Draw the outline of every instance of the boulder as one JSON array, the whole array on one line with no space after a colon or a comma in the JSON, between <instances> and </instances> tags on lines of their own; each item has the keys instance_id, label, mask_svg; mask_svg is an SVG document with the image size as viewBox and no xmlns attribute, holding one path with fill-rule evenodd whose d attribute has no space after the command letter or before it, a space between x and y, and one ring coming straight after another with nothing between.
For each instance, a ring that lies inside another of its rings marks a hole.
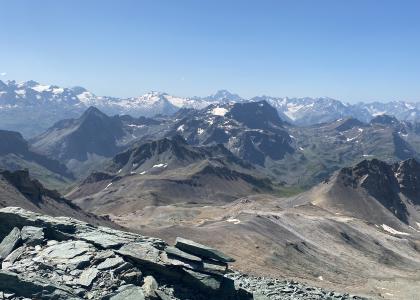
<instances>
[{"instance_id":1,"label":"boulder","mask_svg":"<svg viewBox=\"0 0 420 300\"><path fill-rule=\"evenodd\" d=\"M133 284L137 285L141 280L142 274L140 271L132 270L128 270L130 271L125 272L122 274L121 274L120 278L126 282L126 283Z\"/></svg>"},{"instance_id":2,"label":"boulder","mask_svg":"<svg viewBox=\"0 0 420 300\"><path fill-rule=\"evenodd\" d=\"M20 230L16 227L12 229L12 230L3 240L0 244L0 260L3 260L18 246L21 241L21 234Z\"/></svg>"},{"instance_id":3,"label":"boulder","mask_svg":"<svg viewBox=\"0 0 420 300\"><path fill-rule=\"evenodd\" d=\"M158 288L158 284L154 277L152 276L146 276L144 279L144 283L142 286L143 291L146 299L150 299L148 298L154 299L158 297L156 293L156 291Z\"/></svg>"},{"instance_id":4,"label":"boulder","mask_svg":"<svg viewBox=\"0 0 420 300\"><path fill-rule=\"evenodd\" d=\"M121 257L117 256L119 257L108 258L97 266L97 269L102 270L114 269L115 268L123 264L124 262L124 261Z\"/></svg>"},{"instance_id":5,"label":"boulder","mask_svg":"<svg viewBox=\"0 0 420 300\"><path fill-rule=\"evenodd\" d=\"M186 252L203 258L207 258L226 263L230 262L234 262L235 260L227 255L218 250L212 248L183 238L177 237L176 240L175 247L181 250Z\"/></svg>"},{"instance_id":6,"label":"boulder","mask_svg":"<svg viewBox=\"0 0 420 300\"><path fill-rule=\"evenodd\" d=\"M21 231L21 235L23 243L28 244L26 245L34 246L38 245L42 243L44 239L44 233L43 228L31 226L24 226Z\"/></svg>"},{"instance_id":7,"label":"boulder","mask_svg":"<svg viewBox=\"0 0 420 300\"><path fill-rule=\"evenodd\" d=\"M85 287L89 287L96 278L99 272L96 268L88 268L82 272L78 280L78 284Z\"/></svg>"}]
</instances>

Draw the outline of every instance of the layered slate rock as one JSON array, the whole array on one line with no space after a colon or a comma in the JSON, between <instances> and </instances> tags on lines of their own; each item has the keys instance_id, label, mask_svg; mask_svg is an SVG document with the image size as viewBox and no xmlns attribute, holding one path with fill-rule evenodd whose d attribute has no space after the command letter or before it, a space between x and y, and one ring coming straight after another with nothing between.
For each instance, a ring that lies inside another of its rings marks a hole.
<instances>
[{"instance_id":1,"label":"layered slate rock","mask_svg":"<svg viewBox=\"0 0 420 300\"><path fill-rule=\"evenodd\" d=\"M28 245L34 246L42 243L44 239L44 234L43 229L39 227L29 226L24 226L22 229L21 233L21 237L24 243Z\"/></svg>"},{"instance_id":2,"label":"layered slate rock","mask_svg":"<svg viewBox=\"0 0 420 300\"><path fill-rule=\"evenodd\" d=\"M0 244L0 260L1 260L7 257L16 247L20 242L21 240L21 232L16 226L3 240Z\"/></svg>"},{"instance_id":3,"label":"layered slate rock","mask_svg":"<svg viewBox=\"0 0 420 300\"><path fill-rule=\"evenodd\" d=\"M9 207L0 209L0 237L4 259L0 273L0 291L13 296L12 299L30 298L37 299L190 299L252 299L251 293L235 286L234 281L224 276L226 269L225 262L220 270L204 266L208 259L189 254L168 245L162 240L102 227L98 227L66 217L49 217L18 208ZM168 257L169 252L173 256L178 259ZM190 263L184 263L183 259Z\"/></svg>"},{"instance_id":4,"label":"layered slate rock","mask_svg":"<svg viewBox=\"0 0 420 300\"><path fill-rule=\"evenodd\" d=\"M226 263L235 261L234 259L221 252L220 251L198 243L183 238L177 237L175 247L186 252L202 257L212 259L216 261L224 262Z\"/></svg>"}]
</instances>

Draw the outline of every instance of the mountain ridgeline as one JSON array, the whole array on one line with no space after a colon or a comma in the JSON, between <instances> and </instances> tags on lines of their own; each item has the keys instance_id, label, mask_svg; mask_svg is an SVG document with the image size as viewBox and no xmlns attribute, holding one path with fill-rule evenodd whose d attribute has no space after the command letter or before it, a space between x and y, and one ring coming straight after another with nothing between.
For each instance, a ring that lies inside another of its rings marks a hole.
<instances>
[{"instance_id":1,"label":"mountain ridgeline","mask_svg":"<svg viewBox=\"0 0 420 300\"><path fill-rule=\"evenodd\" d=\"M212 104L218 104L266 101L277 110L282 119L295 125L306 126L333 121L340 118L353 117L367 123L376 116L384 114L395 115L400 121L417 121L420 115L420 104L401 101L396 101L385 103L378 102L350 104L326 97L320 98L296 98L265 96L259 96L247 99L226 90L221 90L207 97L179 97L160 92L152 92L136 97L122 98L103 96L98 96L82 87L67 88L30 81L22 82L10 81L4 82L0 81L0 128L22 132L25 137L32 137L41 133L58 121L67 118L75 118L89 107L94 106L109 115L122 115L129 114L135 117L143 116L150 117L157 115L171 115L184 108L202 109Z\"/></svg>"}]
</instances>

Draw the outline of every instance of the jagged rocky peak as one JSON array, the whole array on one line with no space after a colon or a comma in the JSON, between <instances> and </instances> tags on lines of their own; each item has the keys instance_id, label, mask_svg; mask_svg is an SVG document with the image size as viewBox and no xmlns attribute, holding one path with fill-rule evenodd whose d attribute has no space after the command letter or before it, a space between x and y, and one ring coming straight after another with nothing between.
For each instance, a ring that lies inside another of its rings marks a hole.
<instances>
[{"instance_id":1,"label":"jagged rocky peak","mask_svg":"<svg viewBox=\"0 0 420 300\"><path fill-rule=\"evenodd\" d=\"M18 86L29 88L32 88L37 86L41 84L40 83L36 81L32 80L28 80L30 81L26 81L18 84Z\"/></svg>"},{"instance_id":2,"label":"jagged rocky peak","mask_svg":"<svg viewBox=\"0 0 420 300\"><path fill-rule=\"evenodd\" d=\"M278 126L280 127L284 125L284 121L280 118L276 109L269 104L264 100L262 101L256 102L236 103L232 106L227 114L227 117L230 117L252 129L262 129L271 128L274 126Z\"/></svg>"},{"instance_id":3,"label":"jagged rocky peak","mask_svg":"<svg viewBox=\"0 0 420 300\"><path fill-rule=\"evenodd\" d=\"M212 95L205 98L206 100L211 101L229 102L232 101L241 101L244 99L239 96L239 95L232 93L229 91L225 89L221 89Z\"/></svg>"},{"instance_id":4,"label":"jagged rocky peak","mask_svg":"<svg viewBox=\"0 0 420 300\"><path fill-rule=\"evenodd\" d=\"M127 173L134 174L133 171L138 172L148 171L149 174L152 170L160 171L188 165L196 162L208 160L215 161L223 161L224 164L233 163L245 168L249 168L248 164L244 163L221 144L210 146L197 146L189 145L180 134L176 134L157 140L145 141L135 145L114 157L110 166L107 170L112 173L123 174Z\"/></svg>"},{"instance_id":5,"label":"jagged rocky peak","mask_svg":"<svg viewBox=\"0 0 420 300\"><path fill-rule=\"evenodd\" d=\"M367 125L368 124L364 123L357 119L355 118L350 117L346 118L337 120L337 127L336 125L335 129L341 132L344 131L357 127L366 127Z\"/></svg>"},{"instance_id":6,"label":"jagged rocky peak","mask_svg":"<svg viewBox=\"0 0 420 300\"><path fill-rule=\"evenodd\" d=\"M79 86L75 86L70 88L76 95L78 95L89 91L83 87Z\"/></svg>"},{"instance_id":7,"label":"jagged rocky peak","mask_svg":"<svg viewBox=\"0 0 420 300\"><path fill-rule=\"evenodd\" d=\"M84 120L88 118L94 118L92 117L101 118L109 118L109 116L108 116L97 108L93 106L91 106L82 114L81 119Z\"/></svg>"},{"instance_id":8,"label":"jagged rocky peak","mask_svg":"<svg viewBox=\"0 0 420 300\"><path fill-rule=\"evenodd\" d=\"M371 160L365 160L353 167L343 169L339 171L335 184L362 190L369 195L398 218L402 222L408 224L418 222L417 217L409 213L409 207L420 204L418 199L420 195L420 164L414 159L410 159L397 163L391 164L375 159Z\"/></svg>"},{"instance_id":9,"label":"jagged rocky peak","mask_svg":"<svg viewBox=\"0 0 420 300\"><path fill-rule=\"evenodd\" d=\"M12 131L0 130L0 154L15 153L20 153L24 152L28 150L28 145L21 134L17 132Z\"/></svg>"},{"instance_id":10,"label":"jagged rocky peak","mask_svg":"<svg viewBox=\"0 0 420 300\"><path fill-rule=\"evenodd\" d=\"M339 171L338 177L342 182L346 184L350 184L353 186L359 186L370 187L374 189L381 189L384 184L389 187L391 184L395 184L396 182L394 177L394 173L391 166L385 162L377 159L373 159L371 160L364 160L357 164L357 166L344 168Z\"/></svg>"},{"instance_id":11,"label":"jagged rocky peak","mask_svg":"<svg viewBox=\"0 0 420 300\"><path fill-rule=\"evenodd\" d=\"M0 89L6 89L7 88L7 84L5 83L1 80L0 81Z\"/></svg>"},{"instance_id":12,"label":"jagged rocky peak","mask_svg":"<svg viewBox=\"0 0 420 300\"><path fill-rule=\"evenodd\" d=\"M400 123L397 118L396 118L393 116L385 114L383 114L375 117L371 120L371 124L375 124L390 125L394 125Z\"/></svg>"},{"instance_id":13,"label":"jagged rocky peak","mask_svg":"<svg viewBox=\"0 0 420 300\"><path fill-rule=\"evenodd\" d=\"M395 164L393 166L394 173L397 179L401 189L402 193L408 196L415 204L420 205L420 163L415 159L409 159Z\"/></svg>"},{"instance_id":14,"label":"jagged rocky peak","mask_svg":"<svg viewBox=\"0 0 420 300\"><path fill-rule=\"evenodd\" d=\"M192 155L188 150L189 147L185 140L179 135L174 135L174 136L161 139L144 142L133 146L129 149L121 153L116 155L113 159L113 163L121 167L127 164L129 161L134 164L140 165L147 160L154 156L158 156L168 151L175 155L180 159L185 158L186 154L185 152L188 151Z\"/></svg>"},{"instance_id":15,"label":"jagged rocky peak","mask_svg":"<svg viewBox=\"0 0 420 300\"><path fill-rule=\"evenodd\" d=\"M2 266L0 273L0 293L5 293L16 300L22 297L41 299L173 299L253 299L252 292L235 286L235 281L224 275L229 272L228 263L235 260L215 249L179 237L175 246L168 245L163 240L92 225L66 217L55 218L30 212L17 207L0 208L0 259Z\"/></svg>"}]
</instances>

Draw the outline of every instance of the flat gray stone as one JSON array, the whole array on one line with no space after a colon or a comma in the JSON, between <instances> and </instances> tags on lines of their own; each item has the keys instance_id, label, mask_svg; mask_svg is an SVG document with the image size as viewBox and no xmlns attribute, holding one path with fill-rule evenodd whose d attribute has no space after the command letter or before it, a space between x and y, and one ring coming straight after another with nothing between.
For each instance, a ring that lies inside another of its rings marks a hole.
<instances>
[{"instance_id":1,"label":"flat gray stone","mask_svg":"<svg viewBox=\"0 0 420 300\"><path fill-rule=\"evenodd\" d=\"M204 271L212 273L225 274L227 270L227 264L225 263L220 262L216 261L213 261L205 259L206 260L203 260L202 268Z\"/></svg>"},{"instance_id":2,"label":"flat gray stone","mask_svg":"<svg viewBox=\"0 0 420 300\"><path fill-rule=\"evenodd\" d=\"M71 259L75 257L86 253L90 251L94 251L95 250L93 246L83 241L70 241L61 243L48 247L42 251L41 255L48 258L52 260L56 260L58 261Z\"/></svg>"},{"instance_id":3,"label":"flat gray stone","mask_svg":"<svg viewBox=\"0 0 420 300\"><path fill-rule=\"evenodd\" d=\"M161 272L169 272L166 263L168 263L161 258L161 251L157 249L148 243L135 243L124 244L119 250L115 251L122 256L128 258L132 260L137 264L141 266L140 269L143 266L154 271Z\"/></svg>"},{"instance_id":4,"label":"flat gray stone","mask_svg":"<svg viewBox=\"0 0 420 300\"><path fill-rule=\"evenodd\" d=\"M125 262L122 258L118 256L119 257L109 258L108 258L97 266L97 269L102 270L107 270L115 268L121 265Z\"/></svg>"},{"instance_id":5,"label":"flat gray stone","mask_svg":"<svg viewBox=\"0 0 420 300\"><path fill-rule=\"evenodd\" d=\"M2 269L6 270L7 269L13 265L16 260L18 260L23 253L25 249L25 246L22 246L16 249L6 257L2 263Z\"/></svg>"},{"instance_id":6,"label":"flat gray stone","mask_svg":"<svg viewBox=\"0 0 420 300\"><path fill-rule=\"evenodd\" d=\"M186 252L203 258L207 258L222 262L234 262L235 260L227 255L216 249L197 243L193 241L178 237L176 239L175 247L181 250Z\"/></svg>"},{"instance_id":7,"label":"flat gray stone","mask_svg":"<svg viewBox=\"0 0 420 300\"><path fill-rule=\"evenodd\" d=\"M36 259L38 261L42 261L42 260L50 262L56 265L64 270L68 268L72 270L77 269L82 269L89 265L92 258L93 254L96 249L90 244L83 241L67 241L46 248L40 252Z\"/></svg>"},{"instance_id":8,"label":"flat gray stone","mask_svg":"<svg viewBox=\"0 0 420 300\"><path fill-rule=\"evenodd\" d=\"M185 259L191 261L197 262L201 262L202 260L200 257L187 253L177 248L170 246L169 246L165 248L165 252L170 256L174 256Z\"/></svg>"},{"instance_id":9,"label":"flat gray stone","mask_svg":"<svg viewBox=\"0 0 420 300\"><path fill-rule=\"evenodd\" d=\"M96 268L91 268L84 270L80 275L80 276L78 280L78 284L85 287L89 287L96 278L99 272Z\"/></svg>"},{"instance_id":10,"label":"flat gray stone","mask_svg":"<svg viewBox=\"0 0 420 300\"><path fill-rule=\"evenodd\" d=\"M92 255L89 255L85 254L83 255L77 256L73 258L68 260L67 264L70 269L83 269L88 266L89 266L92 258Z\"/></svg>"},{"instance_id":11,"label":"flat gray stone","mask_svg":"<svg viewBox=\"0 0 420 300\"><path fill-rule=\"evenodd\" d=\"M105 232L92 231L90 232L84 232L77 234L77 238L91 243L104 249L116 248L130 241L126 238L113 234L109 234Z\"/></svg>"},{"instance_id":12,"label":"flat gray stone","mask_svg":"<svg viewBox=\"0 0 420 300\"><path fill-rule=\"evenodd\" d=\"M145 298L142 288L137 286L131 285L126 285L128 286L124 286L117 290L117 293L107 297L104 297L104 299L115 300L144 300Z\"/></svg>"},{"instance_id":13,"label":"flat gray stone","mask_svg":"<svg viewBox=\"0 0 420 300\"><path fill-rule=\"evenodd\" d=\"M23 243L26 243L27 245L34 246L42 244L42 243L44 239L44 233L43 228L31 226L24 226L21 231L21 235Z\"/></svg>"},{"instance_id":14,"label":"flat gray stone","mask_svg":"<svg viewBox=\"0 0 420 300\"><path fill-rule=\"evenodd\" d=\"M97 252L94 258L94 263L98 264L103 262L104 261L108 258L114 257L115 255L115 253L111 250L105 250L103 251Z\"/></svg>"},{"instance_id":15,"label":"flat gray stone","mask_svg":"<svg viewBox=\"0 0 420 300\"><path fill-rule=\"evenodd\" d=\"M0 260L4 260L18 245L21 241L21 234L20 230L16 227L14 227L12 231L6 236L0 244Z\"/></svg>"}]
</instances>

